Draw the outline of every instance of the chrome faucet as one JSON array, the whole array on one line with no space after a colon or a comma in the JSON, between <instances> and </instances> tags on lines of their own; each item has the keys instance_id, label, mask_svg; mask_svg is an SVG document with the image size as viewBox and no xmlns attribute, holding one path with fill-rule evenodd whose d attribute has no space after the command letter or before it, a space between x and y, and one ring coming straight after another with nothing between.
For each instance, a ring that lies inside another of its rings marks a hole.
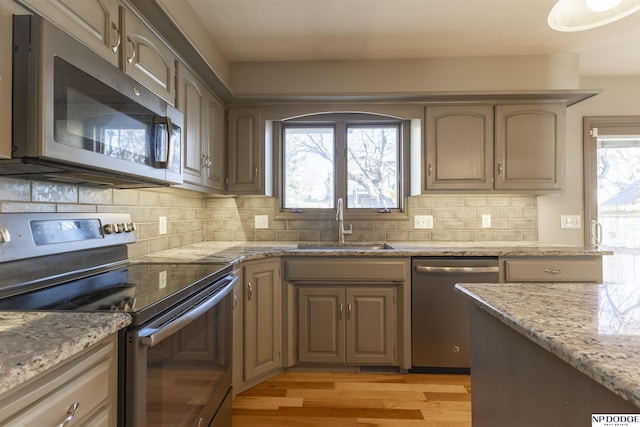
<instances>
[{"instance_id":1,"label":"chrome faucet","mask_svg":"<svg viewBox=\"0 0 640 427\"><path fill-rule=\"evenodd\" d=\"M350 224L349 230L344 230L344 212L343 201L342 197L337 199L337 203L336 222L337 220L339 225L338 228L338 239L339 243L345 243L344 236L347 235L351 235L353 231L352 228L352 224Z\"/></svg>"}]
</instances>

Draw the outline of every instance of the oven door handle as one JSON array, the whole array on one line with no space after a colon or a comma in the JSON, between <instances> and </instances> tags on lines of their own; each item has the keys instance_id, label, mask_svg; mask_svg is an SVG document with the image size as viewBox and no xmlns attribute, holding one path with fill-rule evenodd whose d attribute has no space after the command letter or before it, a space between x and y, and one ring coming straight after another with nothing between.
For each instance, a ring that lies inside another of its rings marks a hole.
<instances>
[{"instance_id":1,"label":"oven door handle","mask_svg":"<svg viewBox=\"0 0 640 427\"><path fill-rule=\"evenodd\" d=\"M198 305L195 306L174 320L165 324L158 328L149 327L141 330L138 335L140 344L149 347L153 347L185 327L204 314L230 294L238 278L230 275L221 280L228 280L229 282L218 292Z\"/></svg>"}]
</instances>

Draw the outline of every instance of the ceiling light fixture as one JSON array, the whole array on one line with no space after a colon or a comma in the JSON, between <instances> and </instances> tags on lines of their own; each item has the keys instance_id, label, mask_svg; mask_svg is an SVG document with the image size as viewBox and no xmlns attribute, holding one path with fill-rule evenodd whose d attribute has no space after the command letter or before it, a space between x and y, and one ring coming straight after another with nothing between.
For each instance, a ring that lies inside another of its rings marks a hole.
<instances>
[{"instance_id":1,"label":"ceiling light fixture","mask_svg":"<svg viewBox=\"0 0 640 427\"><path fill-rule=\"evenodd\" d=\"M555 30L568 32L586 30L601 26L618 20L640 10L640 0L559 0L550 12L548 19L549 26Z\"/></svg>"}]
</instances>

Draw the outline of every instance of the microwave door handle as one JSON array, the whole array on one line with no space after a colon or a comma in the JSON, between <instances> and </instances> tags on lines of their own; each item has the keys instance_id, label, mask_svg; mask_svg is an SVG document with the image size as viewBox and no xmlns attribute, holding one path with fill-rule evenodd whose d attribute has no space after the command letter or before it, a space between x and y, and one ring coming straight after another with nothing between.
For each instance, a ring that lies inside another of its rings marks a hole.
<instances>
[{"instance_id":1,"label":"microwave door handle","mask_svg":"<svg viewBox=\"0 0 640 427\"><path fill-rule=\"evenodd\" d=\"M152 166L159 169L168 169L171 156L171 148L172 124L171 119L167 116L162 117L160 116L155 116L153 120L153 142L151 145L151 150ZM158 136L159 128L166 129L165 138L158 142ZM164 154L159 160L161 153Z\"/></svg>"},{"instance_id":2,"label":"microwave door handle","mask_svg":"<svg viewBox=\"0 0 640 427\"><path fill-rule=\"evenodd\" d=\"M174 320L165 324L158 328L149 327L141 330L138 335L140 344L148 347L152 347L158 344L170 336L187 326L212 308L230 294L238 278L234 276L227 276L224 280L228 280L228 283L218 292L200 304L194 307Z\"/></svg>"}]
</instances>

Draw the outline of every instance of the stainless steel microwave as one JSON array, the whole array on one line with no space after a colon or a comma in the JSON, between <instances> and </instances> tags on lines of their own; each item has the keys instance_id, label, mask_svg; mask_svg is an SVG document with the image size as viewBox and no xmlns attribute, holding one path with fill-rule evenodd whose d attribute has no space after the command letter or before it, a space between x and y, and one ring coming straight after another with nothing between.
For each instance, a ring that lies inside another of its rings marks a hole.
<instances>
[{"instance_id":1,"label":"stainless steel microwave","mask_svg":"<svg viewBox=\"0 0 640 427\"><path fill-rule=\"evenodd\" d=\"M14 19L12 159L0 160L0 176L12 176L71 183L122 188L170 185L182 183L182 113L46 19L35 15L15 15Z\"/></svg>"}]
</instances>

